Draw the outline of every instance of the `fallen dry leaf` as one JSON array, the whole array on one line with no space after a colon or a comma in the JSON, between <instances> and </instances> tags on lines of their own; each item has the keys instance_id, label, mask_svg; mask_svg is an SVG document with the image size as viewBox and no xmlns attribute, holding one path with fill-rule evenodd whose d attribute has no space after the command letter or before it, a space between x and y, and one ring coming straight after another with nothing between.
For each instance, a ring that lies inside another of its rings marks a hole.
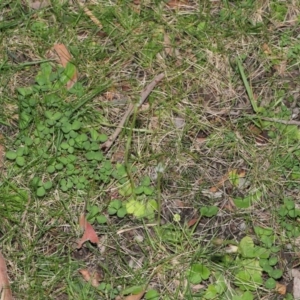
<instances>
[{"instance_id":1,"label":"fallen dry leaf","mask_svg":"<svg viewBox=\"0 0 300 300\"><path fill-rule=\"evenodd\" d=\"M40 1L28 1L28 6L33 9L36 10L43 8L44 8L51 5L51 2L48 0L44 0Z\"/></svg>"},{"instance_id":2,"label":"fallen dry leaf","mask_svg":"<svg viewBox=\"0 0 300 300\"><path fill-rule=\"evenodd\" d=\"M90 223L86 221L85 216L82 214L79 219L79 223L80 227L84 230L84 233L82 237L78 242L78 246L77 247L78 249L82 248L82 246L86 241L90 241L91 243L98 244L99 242L99 238L97 234Z\"/></svg>"},{"instance_id":3,"label":"fallen dry leaf","mask_svg":"<svg viewBox=\"0 0 300 300\"><path fill-rule=\"evenodd\" d=\"M72 59L71 55L68 50L64 44L55 44L53 47L53 48L57 55L59 59L59 62L65 69L67 65L71 60ZM78 77L78 73L77 70L76 70L72 77L67 83L67 89L71 89L73 85L77 82Z\"/></svg>"},{"instance_id":4,"label":"fallen dry leaf","mask_svg":"<svg viewBox=\"0 0 300 300\"><path fill-rule=\"evenodd\" d=\"M164 49L166 54L172 56L173 54L173 52L171 42L168 34L166 33L164 33L164 40L163 45L164 43Z\"/></svg>"},{"instance_id":5,"label":"fallen dry leaf","mask_svg":"<svg viewBox=\"0 0 300 300\"><path fill-rule=\"evenodd\" d=\"M198 222L199 218L194 218L190 220L189 220L187 224L188 227L190 227L194 225Z\"/></svg>"},{"instance_id":6,"label":"fallen dry leaf","mask_svg":"<svg viewBox=\"0 0 300 300\"><path fill-rule=\"evenodd\" d=\"M79 270L79 272L83 277L85 281L90 282L92 286L97 288L99 285L102 278L101 274L98 273L100 272L94 271L91 272L87 269L83 269Z\"/></svg>"},{"instance_id":7,"label":"fallen dry leaf","mask_svg":"<svg viewBox=\"0 0 300 300\"><path fill-rule=\"evenodd\" d=\"M11 290L9 285L9 281L8 277L6 264L5 260L3 256L0 251L0 299L3 300L11 300L13 299Z\"/></svg>"},{"instance_id":8,"label":"fallen dry leaf","mask_svg":"<svg viewBox=\"0 0 300 300\"><path fill-rule=\"evenodd\" d=\"M294 299L299 299L300 297L300 271L297 269L292 269L292 270L291 274L292 272L293 282L293 295Z\"/></svg>"},{"instance_id":9,"label":"fallen dry leaf","mask_svg":"<svg viewBox=\"0 0 300 300\"><path fill-rule=\"evenodd\" d=\"M280 294L281 295L285 295L286 293L286 289L288 288L284 285L277 282L276 281L276 286L275 288L276 292Z\"/></svg>"},{"instance_id":10,"label":"fallen dry leaf","mask_svg":"<svg viewBox=\"0 0 300 300\"><path fill-rule=\"evenodd\" d=\"M145 291L141 291L143 292L138 293L140 294L130 295L124 298L124 300L140 300L143 296L145 293Z\"/></svg>"},{"instance_id":11,"label":"fallen dry leaf","mask_svg":"<svg viewBox=\"0 0 300 300\"><path fill-rule=\"evenodd\" d=\"M272 54L272 52L269 46L267 46L269 45L265 43L262 45L262 49L265 54L270 55Z\"/></svg>"}]
</instances>

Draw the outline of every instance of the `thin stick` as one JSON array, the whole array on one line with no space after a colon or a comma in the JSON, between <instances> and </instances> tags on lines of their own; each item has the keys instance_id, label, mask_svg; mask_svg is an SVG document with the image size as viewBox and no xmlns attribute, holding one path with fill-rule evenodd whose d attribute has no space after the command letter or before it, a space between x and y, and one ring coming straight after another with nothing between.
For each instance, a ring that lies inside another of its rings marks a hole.
<instances>
[{"instance_id":1,"label":"thin stick","mask_svg":"<svg viewBox=\"0 0 300 300\"><path fill-rule=\"evenodd\" d=\"M126 121L131 115L133 112L135 106L136 105L131 103L128 108L126 112L122 118L118 126L114 132L105 143L101 145L101 148L106 150L104 151L108 151L120 133ZM138 108L142 105L156 85L165 77L164 73L160 73L162 74L157 75L149 85L142 91L140 99L138 103L136 104Z\"/></svg>"},{"instance_id":2,"label":"thin stick","mask_svg":"<svg viewBox=\"0 0 300 300\"><path fill-rule=\"evenodd\" d=\"M103 28L102 24L101 23L94 15L86 6L85 8L85 5L79 1L76 2L81 6L81 7L84 11L87 16L101 29Z\"/></svg>"},{"instance_id":3,"label":"thin stick","mask_svg":"<svg viewBox=\"0 0 300 300\"><path fill-rule=\"evenodd\" d=\"M267 121L278 123L284 124L287 125L295 125L300 126L300 121L292 120L286 120L274 118L264 117L257 115L259 116L253 115L249 115L249 117L261 119Z\"/></svg>"}]
</instances>

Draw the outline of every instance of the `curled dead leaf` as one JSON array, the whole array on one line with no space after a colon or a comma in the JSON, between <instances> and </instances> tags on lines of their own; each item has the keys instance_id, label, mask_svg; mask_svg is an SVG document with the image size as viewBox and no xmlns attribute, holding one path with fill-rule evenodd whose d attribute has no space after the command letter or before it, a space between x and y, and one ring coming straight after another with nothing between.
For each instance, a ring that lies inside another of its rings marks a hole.
<instances>
[{"instance_id":1,"label":"curled dead leaf","mask_svg":"<svg viewBox=\"0 0 300 300\"><path fill-rule=\"evenodd\" d=\"M125 297L124 300L140 300L143 296L145 293L145 291L143 291L139 293L134 295L130 295Z\"/></svg>"},{"instance_id":2,"label":"curled dead leaf","mask_svg":"<svg viewBox=\"0 0 300 300\"><path fill-rule=\"evenodd\" d=\"M78 246L77 247L78 249L82 248L82 245L87 241L89 241L94 244L98 244L99 242L99 238L97 234L90 223L86 221L85 216L82 214L79 219L79 223L80 227L84 230L84 233L82 237L78 242Z\"/></svg>"},{"instance_id":3,"label":"curled dead leaf","mask_svg":"<svg viewBox=\"0 0 300 300\"><path fill-rule=\"evenodd\" d=\"M92 286L97 288L99 285L102 278L101 274L99 272L95 271L90 272L88 269L82 269L78 271L82 276L85 281L90 282Z\"/></svg>"},{"instance_id":4,"label":"curled dead leaf","mask_svg":"<svg viewBox=\"0 0 300 300\"><path fill-rule=\"evenodd\" d=\"M68 50L64 44L55 44L53 47L53 48L56 53L58 57L59 62L65 69L67 65L69 62L70 64L72 59L71 55ZM75 83L76 83L78 78L78 73L76 69L72 77L67 83L67 89L71 89Z\"/></svg>"},{"instance_id":5,"label":"curled dead leaf","mask_svg":"<svg viewBox=\"0 0 300 300\"><path fill-rule=\"evenodd\" d=\"M276 286L275 288L276 292L280 294L281 295L285 295L286 293L286 289L288 288L284 285L277 282L276 281Z\"/></svg>"},{"instance_id":6,"label":"curled dead leaf","mask_svg":"<svg viewBox=\"0 0 300 300\"><path fill-rule=\"evenodd\" d=\"M41 1L28 1L28 6L34 10L36 10L44 8L51 5L51 2L48 0L43 0Z\"/></svg>"},{"instance_id":7,"label":"curled dead leaf","mask_svg":"<svg viewBox=\"0 0 300 300\"><path fill-rule=\"evenodd\" d=\"M11 290L9 285L9 281L8 277L6 264L5 260L3 256L0 251L0 299L3 300L11 300L13 299Z\"/></svg>"}]
</instances>

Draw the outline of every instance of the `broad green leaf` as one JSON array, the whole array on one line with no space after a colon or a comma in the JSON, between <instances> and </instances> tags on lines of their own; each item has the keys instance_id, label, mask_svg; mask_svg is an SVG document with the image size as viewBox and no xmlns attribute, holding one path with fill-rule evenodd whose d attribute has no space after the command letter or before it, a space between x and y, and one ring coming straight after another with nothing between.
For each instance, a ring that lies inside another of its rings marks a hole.
<instances>
[{"instance_id":1,"label":"broad green leaf","mask_svg":"<svg viewBox=\"0 0 300 300\"><path fill-rule=\"evenodd\" d=\"M218 207L214 206L205 206L207 207L202 207L200 210L201 215L202 215L206 217L210 217L215 216L218 212Z\"/></svg>"},{"instance_id":2,"label":"broad green leaf","mask_svg":"<svg viewBox=\"0 0 300 300\"><path fill-rule=\"evenodd\" d=\"M127 213L126 207L121 207L119 210L118 208L117 215L119 218L124 218Z\"/></svg>"},{"instance_id":3,"label":"broad green leaf","mask_svg":"<svg viewBox=\"0 0 300 300\"><path fill-rule=\"evenodd\" d=\"M36 195L39 197L43 197L45 195L46 191L44 187L39 187L36 192Z\"/></svg>"},{"instance_id":4,"label":"broad green leaf","mask_svg":"<svg viewBox=\"0 0 300 300\"><path fill-rule=\"evenodd\" d=\"M44 183L43 186L45 189L46 190L48 190L52 188L52 182L50 181L48 181Z\"/></svg>"},{"instance_id":5,"label":"broad green leaf","mask_svg":"<svg viewBox=\"0 0 300 300\"><path fill-rule=\"evenodd\" d=\"M247 258L251 258L255 257L254 248L254 243L251 237L246 236L240 241L239 246L239 252L241 253L242 257Z\"/></svg>"},{"instance_id":6,"label":"broad green leaf","mask_svg":"<svg viewBox=\"0 0 300 300\"><path fill-rule=\"evenodd\" d=\"M121 196L126 197L131 195L132 193L132 188L130 183L129 181L123 185L119 187L118 191Z\"/></svg>"},{"instance_id":7,"label":"broad green leaf","mask_svg":"<svg viewBox=\"0 0 300 300\"><path fill-rule=\"evenodd\" d=\"M76 131L80 129L82 124L81 123L80 121L76 120L72 123L72 130Z\"/></svg>"},{"instance_id":8,"label":"broad green leaf","mask_svg":"<svg viewBox=\"0 0 300 300\"><path fill-rule=\"evenodd\" d=\"M218 292L216 286L211 284L212 285L209 285L205 292L204 297L203 295L204 299L216 299L216 297L218 294Z\"/></svg>"},{"instance_id":9,"label":"broad green leaf","mask_svg":"<svg viewBox=\"0 0 300 300\"><path fill-rule=\"evenodd\" d=\"M107 135L103 134L101 134L98 136L98 140L103 143L106 142L108 138Z\"/></svg>"},{"instance_id":10,"label":"broad green leaf","mask_svg":"<svg viewBox=\"0 0 300 300\"><path fill-rule=\"evenodd\" d=\"M97 216L96 219L99 224L103 224L107 223L107 218L103 215L99 215L101 216Z\"/></svg>"},{"instance_id":11,"label":"broad green leaf","mask_svg":"<svg viewBox=\"0 0 300 300\"><path fill-rule=\"evenodd\" d=\"M129 214L133 214L135 210L136 206L136 203L137 201L133 199L130 199L126 204L125 206L127 211Z\"/></svg>"},{"instance_id":12,"label":"broad green leaf","mask_svg":"<svg viewBox=\"0 0 300 300\"><path fill-rule=\"evenodd\" d=\"M7 151L6 154L6 158L10 160L15 160L17 157L17 153L14 151Z\"/></svg>"},{"instance_id":13,"label":"broad green leaf","mask_svg":"<svg viewBox=\"0 0 300 300\"><path fill-rule=\"evenodd\" d=\"M275 278L273 279L278 279L282 277L283 273L282 270L278 269L273 269L272 271L268 273L270 277Z\"/></svg>"},{"instance_id":14,"label":"broad green leaf","mask_svg":"<svg viewBox=\"0 0 300 300\"><path fill-rule=\"evenodd\" d=\"M21 167L25 165L25 158L23 157L17 157L16 160L16 164Z\"/></svg>"},{"instance_id":15,"label":"broad green leaf","mask_svg":"<svg viewBox=\"0 0 300 300\"><path fill-rule=\"evenodd\" d=\"M265 286L267 289L274 289L276 286L276 282L273 278L269 278L267 281L266 279Z\"/></svg>"},{"instance_id":16,"label":"broad green leaf","mask_svg":"<svg viewBox=\"0 0 300 300\"><path fill-rule=\"evenodd\" d=\"M56 168L55 170L55 166L51 165L49 166L48 166L46 170L47 170L47 172L51 174L55 172Z\"/></svg>"},{"instance_id":17,"label":"broad green leaf","mask_svg":"<svg viewBox=\"0 0 300 300\"><path fill-rule=\"evenodd\" d=\"M209 278L210 274L210 272L208 268L201 264L195 263L197 264L193 264L188 272L188 279L190 283L194 284L198 284L203 280L205 280Z\"/></svg>"},{"instance_id":18,"label":"broad green leaf","mask_svg":"<svg viewBox=\"0 0 300 300\"><path fill-rule=\"evenodd\" d=\"M158 291L154 289L151 289L147 291L147 292L144 296L145 299L148 300L158 300L160 299L160 295Z\"/></svg>"}]
</instances>

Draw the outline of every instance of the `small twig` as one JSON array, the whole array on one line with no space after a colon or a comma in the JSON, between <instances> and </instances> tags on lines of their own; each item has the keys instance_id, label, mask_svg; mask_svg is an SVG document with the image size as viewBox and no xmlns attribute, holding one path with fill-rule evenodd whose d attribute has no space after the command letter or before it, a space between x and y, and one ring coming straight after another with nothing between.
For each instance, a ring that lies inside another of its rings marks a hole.
<instances>
[{"instance_id":1,"label":"small twig","mask_svg":"<svg viewBox=\"0 0 300 300\"><path fill-rule=\"evenodd\" d=\"M120 133L126 121L131 115L133 112L135 106L136 105L131 103L128 108L126 112L122 118L118 126L114 132L105 143L101 145L101 148L106 150L104 151L108 151ZM151 83L142 91L141 96L141 97L138 103L136 104L138 108L142 105L149 95L154 88L158 83L160 81L164 78L164 73L160 73L162 74L157 75Z\"/></svg>"},{"instance_id":2,"label":"small twig","mask_svg":"<svg viewBox=\"0 0 300 300\"><path fill-rule=\"evenodd\" d=\"M142 229L146 227L152 227L157 226L157 223L152 223L148 224L145 224L141 226L138 226L129 228L121 229L117 231L117 234L122 234L129 231L140 229Z\"/></svg>"},{"instance_id":3,"label":"small twig","mask_svg":"<svg viewBox=\"0 0 300 300\"><path fill-rule=\"evenodd\" d=\"M79 4L79 5L84 11L87 16L101 29L103 28L103 25L101 23L90 10L86 7L85 6L84 4L79 1L76 2Z\"/></svg>"},{"instance_id":4,"label":"small twig","mask_svg":"<svg viewBox=\"0 0 300 300\"><path fill-rule=\"evenodd\" d=\"M286 120L274 118L265 117L253 115L250 115L248 116L254 118L252 117L258 118L263 120L272 122L279 123L287 125L295 125L300 126L300 121L292 120Z\"/></svg>"}]
</instances>

